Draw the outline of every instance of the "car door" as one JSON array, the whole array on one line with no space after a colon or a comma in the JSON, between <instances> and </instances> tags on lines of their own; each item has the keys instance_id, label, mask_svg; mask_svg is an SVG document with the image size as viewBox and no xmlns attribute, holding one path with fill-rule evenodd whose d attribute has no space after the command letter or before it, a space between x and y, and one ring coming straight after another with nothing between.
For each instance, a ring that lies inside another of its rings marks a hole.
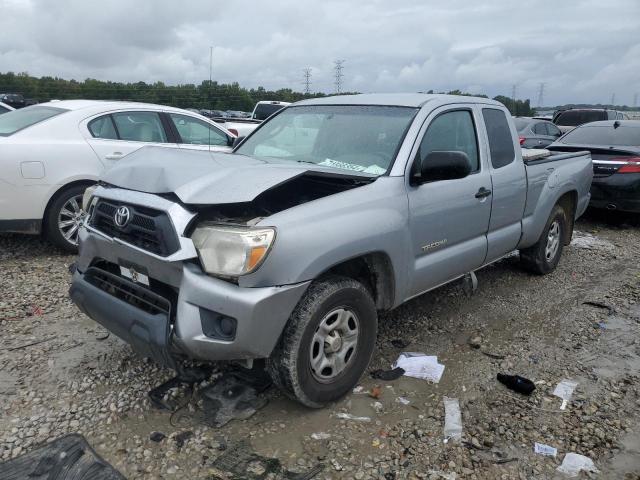
<instances>
[{"instance_id":1,"label":"car door","mask_svg":"<svg viewBox=\"0 0 640 480\"><path fill-rule=\"evenodd\" d=\"M170 137L163 124L159 112L155 111L121 111L103 114L92 119L86 124L90 136L86 139L106 167L110 166L128 154L146 145L170 145Z\"/></svg>"},{"instance_id":2,"label":"car door","mask_svg":"<svg viewBox=\"0 0 640 480\"><path fill-rule=\"evenodd\" d=\"M516 132L509 122L505 109L495 106L486 105L481 107L484 143L489 148L492 187L491 206L491 217L487 236L488 242L488 249L485 263L496 260L515 249L520 239L522 230L521 222L524 212L527 190L525 166L521 156L517 154Z\"/></svg>"},{"instance_id":3,"label":"car door","mask_svg":"<svg viewBox=\"0 0 640 480\"><path fill-rule=\"evenodd\" d=\"M562 136L562 133L558 127L554 124L550 122L545 122L545 123L549 137L551 140L545 147L549 145L555 141L561 136Z\"/></svg>"},{"instance_id":4,"label":"car door","mask_svg":"<svg viewBox=\"0 0 640 480\"><path fill-rule=\"evenodd\" d=\"M429 290L479 267L483 264L487 251L487 234L491 211L491 180L484 153L479 146L476 126L480 120L477 111L471 106L443 107L434 111L423 126L412 154L411 171L416 171L429 153L433 151L461 151L467 154L472 164L472 173L463 179L431 181L415 186L408 180L409 219L412 245L413 269L411 273L411 297Z\"/></svg>"},{"instance_id":5,"label":"car door","mask_svg":"<svg viewBox=\"0 0 640 480\"><path fill-rule=\"evenodd\" d=\"M543 148L552 143L553 139L549 136L547 128L545 122L536 122L531 128L534 134L532 141L532 145L528 148Z\"/></svg>"},{"instance_id":6,"label":"car door","mask_svg":"<svg viewBox=\"0 0 640 480\"><path fill-rule=\"evenodd\" d=\"M167 112L166 114L172 127L174 128L180 148L228 152L233 142L233 138L217 127L201 119L183 114L171 112Z\"/></svg>"}]
</instances>

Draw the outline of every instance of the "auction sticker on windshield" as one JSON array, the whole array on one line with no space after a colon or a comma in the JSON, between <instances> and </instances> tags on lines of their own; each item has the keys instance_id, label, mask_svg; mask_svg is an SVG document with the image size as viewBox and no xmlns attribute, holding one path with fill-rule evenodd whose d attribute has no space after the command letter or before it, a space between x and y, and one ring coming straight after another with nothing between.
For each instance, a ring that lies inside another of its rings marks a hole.
<instances>
[{"instance_id":1,"label":"auction sticker on windshield","mask_svg":"<svg viewBox=\"0 0 640 480\"><path fill-rule=\"evenodd\" d=\"M360 165L337 161L328 158L323 161L319 163L319 165L328 166L348 170L366 173L377 175L383 175L386 171L385 169L376 165L372 165L367 167Z\"/></svg>"}]
</instances>

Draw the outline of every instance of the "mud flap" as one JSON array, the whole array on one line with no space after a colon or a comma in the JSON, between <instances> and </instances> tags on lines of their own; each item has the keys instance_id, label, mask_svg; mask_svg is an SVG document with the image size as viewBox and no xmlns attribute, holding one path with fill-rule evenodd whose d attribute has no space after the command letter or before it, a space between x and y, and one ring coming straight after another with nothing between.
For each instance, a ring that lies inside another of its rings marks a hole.
<instances>
[{"instance_id":1,"label":"mud flap","mask_svg":"<svg viewBox=\"0 0 640 480\"><path fill-rule=\"evenodd\" d=\"M82 436L77 434L71 434L59 438L35 450L0 464L0 479L5 480L22 480L27 479L40 480L90 479L95 480L125 480L127 479L96 453Z\"/></svg>"}]
</instances>

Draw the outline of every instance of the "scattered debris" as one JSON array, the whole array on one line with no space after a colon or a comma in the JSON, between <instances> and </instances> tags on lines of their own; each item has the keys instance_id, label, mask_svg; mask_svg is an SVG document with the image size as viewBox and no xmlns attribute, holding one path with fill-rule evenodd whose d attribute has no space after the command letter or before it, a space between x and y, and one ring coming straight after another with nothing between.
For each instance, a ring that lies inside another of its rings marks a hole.
<instances>
[{"instance_id":1,"label":"scattered debris","mask_svg":"<svg viewBox=\"0 0 640 480\"><path fill-rule=\"evenodd\" d=\"M409 352L403 352L398 358L392 368L401 368L405 370L403 375L426 380L436 383L440 381L445 368L443 364L438 363L437 356L429 356L423 353Z\"/></svg>"},{"instance_id":2,"label":"scattered debris","mask_svg":"<svg viewBox=\"0 0 640 480\"><path fill-rule=\"evenodd\" d=\"M336 417L341 419L357 421L370 422L371 418L370 417L360 416L355 416L351 414L341 412L336 414Z\"/></svg>"},{"instance_id":3,"label":"scattered debris","mask_svg":"<svg viewBox=\"0 0 640 480\"><path fill-rule=\"evenodd\" d=\"M378 399L382 394L382 390L380 386L374 386L369 392L368 394L371 398Z\"/></svg>"},{"instance_id":4,"label":"scattered debris","mask_svg":"<svg viewBox=\"0 0 640 480\"><path fill-rule=\"evenodd\" d=\"M401 396L396 398L396 402L400 403L404 405L408 405L412 402L406 398Z\"/></svg>"},{"instance_id":5,"label":"scattered debris","mask_svg":"<svg viewBox=\"0 0 640 480\"><path fill-rule=\"evenodd\" d=\"M493 463L498 464L504 464L513 462L518 460L518 458L516 457L508 457L510 458L506 458L498 459L494 460Z\"/></svg>"},{"instance_id":6,"label":"scattered debris","mask_svg":"<svg viewBox=\"0 0 640 480\"><path fill-rule=\"evenodd\" d=\"M93 480L126 480L124 476L98 455L80 434L71 434L56 439L32 451L0 464L0 479L5 480L44 479L53 480L78 479L89 478Z\"/></svg>"},{"instance_id":7,"label":"scattered debris","mask_svg":"<svg viewBox=\"0 0 640 480\"><path fill-rule=\"evenodd\" d=\"M535 389L535 384L530 380L520 376L516 375L510 375L499 373L497 375L497 380L508 388L516 392L526 395L530 395Z\"/></svg>"},{"instance_id":8,"label":"scattered debris","mask_svg":"<svg viewBox=\"0 0 640 480\"><path fill-rule=\"evenodd\" d=\"M601 239L598 237L591 234L574 230L573 238L570 244L572 247L591 250L601 250L610 251L615 249L615 246L610 242L606 240Z\"/></svg>"},{"instance_id":9,"label":"scattered debris","mask_svg":"<svg viewBox=\"0 0 640 480\"><path fill-rule=\"evenodd\" d=\"M593 473L599 473L593 462L589 457L574 453L567 453L565 456L561 465L557 467L557 471L565 474L571 477L577 477L582 470Z\"/></svg>"},{"instance_id":10,"label":"scattered debris","mask_svg":"<svg viewBox=\"0 0 640 480\"><path fill-rule=\"evenodd\" d=\"M556 457L557 455L557 449L554 447L548 445L535 442L534 445L534 452L541 455L546 456Z\"/></svg>"},{"instance_id":11,"label":"scattered debris","mask_svg":"<svg viewBox=\"0 0 640 480\"><path fill-rule=\"evenodd\" d=\"M445 410L444 441L445 444L452 440L455 443L460 442L462 435L462 425L461 414L458 399L445 397L444 395L443 399Z\"/></svg>"},{"instance_id":12,"label":"scattered debris","mask_svg":"<svg viewBox=\"0 0 640 480\"><path fill-rule=\"evenodd\" d=\"M50 341L56 338L57 338L57 336L53 336L48 338L22 345L15 347L11 347L6 349L9 351L14 351L37 345L43 343Z\"/></svg>"},{"instance_id":13,"label":"scattered debris","mask_svg":"<svg viewBox=\"0 0 640 480\"><path fill-rule=\"evenodd\" d=\"M258 480L270 478L285 478L291 480L310 480L317 476L324 468L324 464L318 464L306 472L302 473L291 472L284 469L279 460L275 458L269 458L261 456L252 451L250 444L245 441L241 441L237 445L230 449L219 457L213 463L213 467L209 473L213 475L207 478L216 478L221 477L228 480Z\"/></svg>"},{"instance_id":14,"label":"scattered debris","mask_svg":"<svg viewBox=\"0 0 640 480\"><path fill-rule=\"evenodd\" d=\"M401 368L394 368L390 370L383 370L379 369L371 372L371 377L378 380L388 381L392 381L397 379L401 377L401 376L405 374L405 370Z\"/></svg>"},{"instance_id":15,"label":"scattered debris","mask_svg":"<svg viewBox=\"0 0 640 480\"><path fill-rule=\"evenodd\" d=\"M179 404L168 395L169 391L181 387L187 387L188 392L192 392L194 384L201 382L209 378L214 368L208 364L203 366L195 366L187 368L182 368L178 375L168 380L162 384L154 388L148 392L148 396L152 404L158 408L174 412L178 409L183 407L185 403Z\"/></svg>"},{"instance_id":16,"label":"scattered debris","mask_svg":"<svg viewBox=\"0 0 640 480\"><path fill-rule=\"evenodd\" d=\"M384 409L384 407L382 403L380 402L373 402L371 405L371 406L376 412L377 413L381 413Z\"/></svg>"},{"instance_id":17,"label":"scattered debris","mask_svg":"<svg viewBox=\"0 0 640 480\"><path fill-rule=\"evenodd\" d=\"M175 435L174 439L176 443L177 448L180 449L184 446L188 439L194 436L193 432L189 430L178 433L178 434Z\"/></svg>"},{"instance_id":18,"label":"scattered debris","mask_svg":"<svg viewBox=\"0 0 640 480\"><path fill-rule=\"evenodd\" d=\"M211 427L220 427L235 419L246 419L250 417L267 404L267 398L258 395L257 388L240 379L234 373L224 375L212 385L207 387L200 392L203 402L204 422Z\"/></svg>"},{"instance_id":19,"label":"scattered debris","mask_svg":"<svg viewBox=\"0 0 640 480\"><path fill-rule=\"evenodd\" d=\"M481 352L483 354L491 358L501 360L506 358L506 355L498 354L486 351L487 350L482 349Z\"/></svg>"},{"instance_id":20,"label":"scattered debris","mask_svg":"<svg viewBox=\"0 0 640 480\"><path fill-rule=\"evenodd\" d=\"M571 398L572 394L574 390L578 384L578 382L571 380L567 379L563 379L556 387L553 392L553 395L558 397L562 399L562 403L559 410L565 410Z\"/></svg>"},{"instance_id":21,"label":"scattered debris","mask_svg":"<svg viewBox=\"0 0 640 480\"><path fill-rule=\"evenodd\" d=\"M358 385L353 389L353 393L355 394L359 394L366 393L364 387L360 385Z\"/></svg>"},{"instance_id":22,"label":"scattered debris","mask_svg":"<svg viewBox=\"0 0 640 480\"><path fill-rule=\"evenodd\" d=\"M311 438L315 440L326 440L331 438L331 434L323 432L319 432L317 433L313 433L311 434Z\"/></svg>"},{"instance_id":23,"label":"scattered debris","mask_svg":"<svg viewBox=\"0 0 640 480\"><path fill-rule=\"evenodd\" d=\"M470 337L468 341L468 345L473 348L476 349L480 349L482 345L483 341L482 336L480 335L475 335L471 337Z\"/></svg>"},{"instance_id":24,"label":"scattered debris","mask_svg":"<svg viewBox=\"0 0 640 480\"><path fill-rule=\"evenodd\" d=\"M156 431L155 431L151 433L149 438L150 438L151 441L158 442L162 441L166 436L164 433Z\"/></svg>"},{"instance_id":25,"label":"scattered debris","mask_svg":"<svg viewBox=\"0 0 640 480\"><path fill-rule=\"evenodd\" d=\"M429 470L427 473L429 474L429 478L431 479L456 480L457 476L456 472L446 473L442 471L438 470Z\"/></svg>"}]
</instances>

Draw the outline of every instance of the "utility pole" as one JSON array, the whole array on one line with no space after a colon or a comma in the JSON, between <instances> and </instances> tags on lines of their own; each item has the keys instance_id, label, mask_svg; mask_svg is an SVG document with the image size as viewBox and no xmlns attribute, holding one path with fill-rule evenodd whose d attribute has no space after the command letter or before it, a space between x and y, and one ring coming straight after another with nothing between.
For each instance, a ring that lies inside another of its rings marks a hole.
<instances>
[{"instance_id":1,"label":"utility pole","mask_svg":"<svg viewBox=\"0 0 640 480\"><path fill-rule=\"evenodd\" d=\"M635 109L637 107L638 99L638 93L635 93L633 99L633 108Z\"/></svg>"},{"instance_id":2,"label":"utility pole","mask_svg":"<svg viewBox=\"0 0 640 480\"><path fill-rule=\"evenodd\" d=\"M611 98L611 106L614 106L615 104L615 93L612 93Z\"/></svg>"},{"instance_id":3,"label":"utility pole","mask_svg":"<svg viewBox=\"0 0 640 480\"><path fill-rule=\"evenodd\" d=\"M543 82L542 81L539 85L538 98L537 105L538 107L542 107L544 103L544 91L545 83Z\"/></svg>"},{"instance_id":4,"label":"utility pole","mask_svg":"<svg viewBox=\"0 0 640 480\"><path fill-rule=\"evenodd\" d=\"M516 86L514 83L512 86L512 96L511 94L512 100L512 106L513 110L512 115L517 116L516 97Z\"/></svg>"},{"instance_id":5,"label":"utility pole","mask_svg":"<svg viewBox=\"0 0 640 480\"><path fill-rule=\"evenodd\" d=\"M342 90L342 81L343 75L342 71L345 60L334 60L334 89L336 94L340 94Z\"/></svg>"},{"instance_id":6,"label":"utility pole","mask_svg":"<svg viewBox=\"0 0 640 480\"><path fill-rule=\"evenodd\" d=\"M303 70L304 74L304 82L303 80L304 88L304 93L308 96L311 92L311 79L312 71L311 67L308 67Z\"/></svg>"}]
</instances>

